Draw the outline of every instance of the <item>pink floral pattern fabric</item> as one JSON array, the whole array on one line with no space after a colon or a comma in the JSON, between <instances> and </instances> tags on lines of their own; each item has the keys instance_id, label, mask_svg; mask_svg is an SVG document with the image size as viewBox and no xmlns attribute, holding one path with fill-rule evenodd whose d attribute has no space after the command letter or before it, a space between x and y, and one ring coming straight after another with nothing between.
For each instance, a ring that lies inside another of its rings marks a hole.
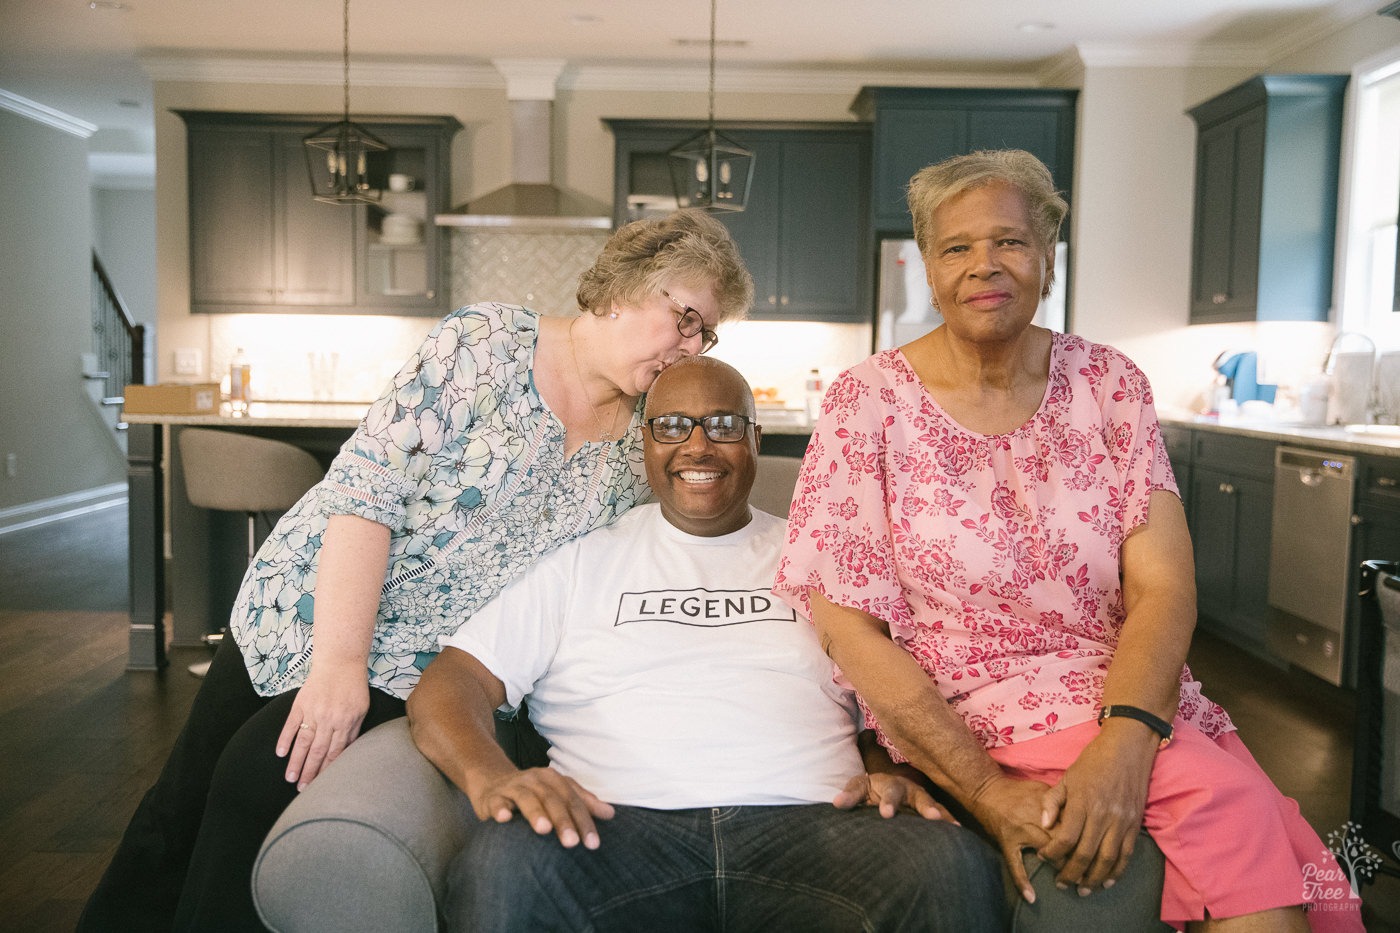
<instances>
[{"instance_id":1,"label":"pink floral pattern fabric","mask_svg":"<svg viewBox=\"0 0 1400 933\"><path fill-rule=\"evenodd\" d=\"M1094 719L1125 616L1119 564L1122 542L1147 519L1149 497L1158 489L1177 493L1145 375L1119 351L1069 335L1055 334L1048 383L1039 409L1022 427L1007 434L988 436L966 430L939 408L898 349L882 352L847 371L832 384L804 459L774 592L808 616L807 589L814 588L830 601L866 612L889 623L892 637L917 660L987 749L1024 741ZM1180 716L1213 738L1234 728L1224 710L1205 699L1187 669L1182 669ZM863 700L867 725L881 731Z\"/></svg>"}]
</instances>

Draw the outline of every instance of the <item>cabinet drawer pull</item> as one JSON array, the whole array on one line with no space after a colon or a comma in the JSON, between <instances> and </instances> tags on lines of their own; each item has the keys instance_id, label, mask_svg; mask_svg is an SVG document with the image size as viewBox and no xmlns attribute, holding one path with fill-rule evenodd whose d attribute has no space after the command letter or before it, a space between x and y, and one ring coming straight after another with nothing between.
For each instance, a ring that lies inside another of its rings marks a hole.
<instances>
[{"instance_id":1,"label":"cabinet drawer pull","mask_svg":"<svg viewBox=\"0 0 1400 933\"><path fill-rule=\"evenodd\" d=\"M1350 524L1353 526L1361 526L1365 521L1360 515L1354 514L1350 516Z\"/></svg>"},{"instance_id":2,"label":"cabinet drawer pull","mask_svg":"<svg viewBox=\"0 0 1400 933\"><path fill-rule=\"evenodd\" d=\"M1232 495L1235 490L1232 484L1228 483L1220 483L1218 488L1219 492L1228 495Z\"/></svg>"},{"instance_id":3,"label":"cabinet drawer pull","mask_svg":"<svg viewBox=\"0 0 1400 933\"><path fill-rule=\"evenodd\" d=\"M1376 478L1376 485L1381 487L1394 488L1400 485L1400 480L1394 477L1386 476L1381 476Z\"/></svg>"},{"instance_id":4,"label":"cabinet drawer pull","mask_svg":"<svg viewBox=\"0 0 1400 933\"><path fill-rule=\"evenodd\" d=\"M1217 293L1212 296L1212 302L1217 305L1224 304L1228 299L1228 295L1224 293Z\"/></svg>"},{"instance_id":5,"label":"cabinet drawer pull","mask_svg":"<svg viewBox=\"0 0 1400 933\"><path fill-rule=\"evenodd\" d=\"M768 298L768 303L772 306L776 306L778 302L776 295L770 295Z\"/></svg>"}]
</instances>

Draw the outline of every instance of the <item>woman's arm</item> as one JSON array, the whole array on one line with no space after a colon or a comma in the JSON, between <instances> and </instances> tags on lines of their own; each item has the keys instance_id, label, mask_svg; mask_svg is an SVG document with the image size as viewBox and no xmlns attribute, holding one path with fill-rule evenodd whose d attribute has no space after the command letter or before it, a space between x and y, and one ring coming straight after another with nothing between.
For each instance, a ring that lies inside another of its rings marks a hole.
<instances>
[{"instance_id":1,"label":"woman's arm","mask_svg":"<svg viewBox=\"0 0 1400 933\"><path fill-rule=\"evenodd\" d=\"M1108 671L1102 703L1137 706L1170 723L1177 713L1180 677L1195 626L1196 613L1193 554L1181 503L1171 492L1157 491L1150 498L1147 522L1128 537L1121 549L1123 599L1126 615L1117 649ZM1140 829L1148 784L1161 737L1137 720L1116 717L1104 720L1100 734L1084 749L1056 787L1052 799L1060 808L1050 844L1041 849L1042 856L1061 867L1057 880L1089 891L1123 874Z\"/></svg>"},{"instance_id":2,"label":"woman's arm","mask_svg":"<svg viewBox=\"0 0 1400 933\"><path fill-rule=\"evenodd\" d=\"M303 789L356 738L369 705L367 662L388 561L390 534L388 527L357 516L336 514L329 519L320 550L314 601L313 650L308 677L299 691L277 743L277 756L288 756L286 779Z\"/></svg>"},{"instance_id":3,"label":"woman's arm","mask_svg":"<svg viewBox=\"0 0 1400 933\"><path fill-rule=\"evenodd\" d=\"M1042 825L1047 785L1006 776L943 697L936 685L912 657L891 640L887 624L868 613L831 603L813 588L808 591L813 619L823 646L880 721L881 727L908 760L956 798L996 839L1018 888L1029 903L1035 900L1020 854L1022 848L1039 848L1050 839Z\"/></svg>"}]
</instances>

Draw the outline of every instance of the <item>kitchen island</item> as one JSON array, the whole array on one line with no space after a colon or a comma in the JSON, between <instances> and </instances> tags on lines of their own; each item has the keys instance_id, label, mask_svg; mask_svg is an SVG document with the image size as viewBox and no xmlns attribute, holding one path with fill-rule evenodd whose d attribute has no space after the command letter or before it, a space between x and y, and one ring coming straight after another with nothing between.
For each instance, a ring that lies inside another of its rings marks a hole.
<instances>
[{"instance_id":1,"label":"kitchen island","mask_svg":"<svg viewBox=\"0 0 1400 933\"><path fill-rule=\"evenodd\" d=\"M210 427L284 441L307 449L326 467L359 424L371 403L268 402L253 402L246 417L227 414L127 414L128 444L130 620L128 670L154 670L165 666L168 646L201 644L204 637L224 627L246 565L246 524L242 515L196 508L186 497L177 435L184 427ZM800 457L806 446L809 429L804 425L776 423L764 429L763 452Z\"/></svg>"},{"instance_id":2,"label":"kitchen island","mask_svg":"<svg viewBox=\"0 0 1400 933\"><path fill-rule=\"evenodd\" d=\"M307 449L326 467L357 426L371 403L254 402L245 417L228 414L125 414L128 427L129 549L130 619L128 670L155 670L164 666L169 645L198 645L205 635L218 631L225 623L246 564L246 525L242 515L196 508L187 499L177 437L184 427L211 427L279 440Z\"/></svg>"}]
</instances>

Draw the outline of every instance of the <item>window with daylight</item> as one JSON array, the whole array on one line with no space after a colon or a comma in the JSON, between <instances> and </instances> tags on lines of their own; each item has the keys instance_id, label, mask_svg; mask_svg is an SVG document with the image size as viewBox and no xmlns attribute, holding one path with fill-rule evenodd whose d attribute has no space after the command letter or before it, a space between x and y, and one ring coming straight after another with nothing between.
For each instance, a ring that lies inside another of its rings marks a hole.
<instances>
[{"instance_id":1,"label":"window with daylight","mask_svg":"<svg viewBox=\"0 0 1400 933\"><path fill-rule=\"evenodd\" d=\"M1355 71L1351 87L1354 96L1345 228L1342 233L1340 300L1340 331L1364 331L1383 349L1400 349L1400 293L1397 289L1397 214L1400 210L1400 52L1391 52L1386 60L1370 62Z\"/></svg>"}]
</instances>

